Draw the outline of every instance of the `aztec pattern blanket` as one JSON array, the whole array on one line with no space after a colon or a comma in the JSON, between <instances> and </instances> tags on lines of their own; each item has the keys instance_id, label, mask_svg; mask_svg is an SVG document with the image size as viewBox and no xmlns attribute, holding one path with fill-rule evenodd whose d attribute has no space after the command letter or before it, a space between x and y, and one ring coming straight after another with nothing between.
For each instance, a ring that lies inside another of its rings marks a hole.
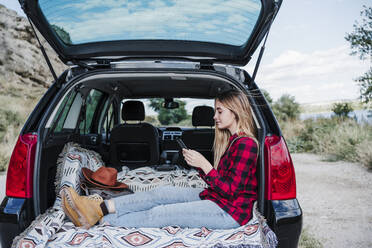
<instances>
[{"instance_id":1,"label":"aztec pattern blanket","mask_svg":"<svg viewBox=\"0 0 372 248\"><path fill-rule=\"evenodd\" d=\"M75 227L66 217L61 207L61 201L58 193L62 187L70 186L81 194L80 183L82 178L81 167L87 167L94 171L104 164L99 154L95 152L81 148L77 144L67 143L58 160L56 182L56 200L53 206L44 213L36 218L33 222L24 232L14 239L12 246L18 248L25 247L29 248L36 247L141 247L214 247L247 248L276 247L277 241L275 234L267 225L264 219L254 206L253 218L245 225L235 229L217 230L211 230L207 228L182 228L175 226L169 226L161 228L128 228L112 226L104 223L95 226L87 230ZM163 185L170 185L186 187L205 187L206 185L195 170L187 170L179 168L175 171L165 172L159 172L149 167L145 167L133 170L124 167L118 175L118 180L127 184L134 192L148 190Z\"/></svg>"}]
</instances>

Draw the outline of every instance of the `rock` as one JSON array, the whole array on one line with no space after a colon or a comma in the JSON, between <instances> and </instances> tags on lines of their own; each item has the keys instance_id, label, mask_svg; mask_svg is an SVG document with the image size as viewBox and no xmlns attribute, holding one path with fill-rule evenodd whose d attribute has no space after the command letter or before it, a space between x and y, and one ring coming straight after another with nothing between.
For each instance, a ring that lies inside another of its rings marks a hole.
<instances>
[{"instance_id":1,"label":"rock","mask_svg":"<svg viewBox=\"0 0 372 248\"><path fill-rule=\"evenodd\" d=\"M19 16L15 11L7 9L6 7L0 4L0 74L10 82L29 86L34 85L38 87L48 88L54 79L40 50L38 42L28 21L25 17ZM57 55L38 32L38 36L42 43L47 53L57 75L63 72L68 67L59 60Z\"/></svg>"}]
</instances>

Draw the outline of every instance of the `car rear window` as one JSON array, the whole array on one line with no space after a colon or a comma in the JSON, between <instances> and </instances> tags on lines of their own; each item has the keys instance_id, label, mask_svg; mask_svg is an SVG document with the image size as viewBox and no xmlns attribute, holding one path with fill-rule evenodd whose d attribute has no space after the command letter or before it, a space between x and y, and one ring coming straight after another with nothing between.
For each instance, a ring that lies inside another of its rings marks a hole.
<instances>
[{"instance_id":1,"label":"car rear window","mask_svg":"<svg viewBox=\"0 0 372 248\"><path fill-rule=\"evenodd\" d=\"M240 46L246 42L253 30L260 14L261 0L206 0L202 1L198 0L181 1L171 0L157 0L137 1L133 0L121 1L93 1L71 0L39 0L39 7L49 23L61 40L67 44L79 44L93 42L121 40L177 40L211 42Z\"/></svg>"},{"instance_id":2,"label":"car rear window","mask_svg":"<svg viewBox=\"0 0 372 248\"><path fill-rule=\"evenodd\" d=\"M186 98L174 98L173 100L179 104L178 108L170 109L164 108L164 98L153 98L149 99L123 99L122 104L127 101L131 101L133 100L142 102L144 106L145 110L145 122L152 124L154 126L159 127L176 126L184 128L193 127L192 122L192 117L193 109L198 106L207 106L214 107L214 99L208 99Z\"/></svg>"}]
</instances>

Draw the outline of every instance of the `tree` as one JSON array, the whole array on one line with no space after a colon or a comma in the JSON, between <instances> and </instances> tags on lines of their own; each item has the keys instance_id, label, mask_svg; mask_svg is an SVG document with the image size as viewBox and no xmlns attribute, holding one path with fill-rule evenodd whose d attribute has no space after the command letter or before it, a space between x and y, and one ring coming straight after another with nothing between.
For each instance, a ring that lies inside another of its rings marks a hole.
<instances>
[{"instance_id":1,"label":"tree","mask_svg":"<svg viewBox=\"0 0 372 248\"><path fill-rule=\"evenodd\" d=\"M158 118L159 122L163 125L167 125L174 124L178 123L187 118L187 112L185 108L186 103L183 101L177 100L176 102L180 103L179 104L179 108L175 109L167 109L163 107L163 104L164 100L159 98L152 98L154 99L150 99L150 103L149 105L152 109L158 113Z\"/></svg>"},{"instance_id":2,"label":"tree","mask_svg":"<svg viewBox=\"0 0 372 248\"><path fill-rule=\"evenodd\" d=\"M52 24L51 26L57 34L62 41L66 44L72 44L72 43L69 33L62 28L56 25Z\"/></svg>"},{"instance_id":3,"label":"tree","mask_svg":"<svg viewBox=\"0 0 372 248\"><path fill-rule=\"evenodd\" d=\"M333 104L332 109L332 110L337 116L342 117L348 117L348 114L353 111L353 109L350 103L346 102L347 103L337 103Z\"/></svg>"},{"instance_id":4,"label":"tree","mask_svg":"<svg viewBox=\"0 0 372 248\"><path fill-rule=\"evenodd\" d=\"M273 101L271 97L268 92L269 91L264 90L266 89L261 89L261 91L263 94L267 102L271 105L272 105Z\"/></svg>"},{"instance_id":5,"label":"tree","mask_svg":"<svg viewBox=\"0 0 372 248\"><path fill-rule=\"evenodd\" d=\"M355 22L354 26L354 31L351 33L346 35L345 39L350 42L350 45L352 50L351 55L359 55L359 58L363 60L368 59L372 63L372 7L368 7L364 5L363 7L364 9L359 13L362 17L362 23ZM355 80L359 83L361 96L360 97L363 102L366 103L372 102L372 66L363 76L361 76Z\"/></svg>"},{"instance_id":6,"label":"tree","mask_svg":"<svg viewBox=\"0 0 372 248\"><path fill-rule=\"evenodd\" d=\"M288 94L283 94L273 105L273 111L277 118L285 121L291 119L296 119L299 117L300 111L300 104L295 101L295 97Z\"/></svg>"}]
</instances>

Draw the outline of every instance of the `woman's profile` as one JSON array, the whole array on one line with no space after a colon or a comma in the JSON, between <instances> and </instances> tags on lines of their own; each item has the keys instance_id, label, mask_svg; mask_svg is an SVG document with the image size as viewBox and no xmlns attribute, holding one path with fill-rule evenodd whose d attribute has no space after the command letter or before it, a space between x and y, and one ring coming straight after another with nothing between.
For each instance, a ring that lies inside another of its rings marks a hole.
<instances>
[{"instance_id":1,"label":"woman's profile","mask_svg":"<svg viewBox=\"0 0 372 248\"><path fill-rule=\"evenodd\" d=\"M98 196L80 196L70 187L61 189L62 205L66 214L76 226L88 228L102 220L112 225L126 227L162 227L172 225L194 228L204 227L218 229L226 229L235 228L245 224L251 219L253 204L257 199L257 180L255 176L258 145L256 138L256 131L252 113L248 99L244 93L235 90L223 93L215 98L215 122L214 159L213 165L197 151L186 149L182 150L185 161L191 166L197 169L201 177L207 184L208 188L192 188L168 186L159 187L153 190L121 196L104 201Z\"/></svg>"}]
</instances>

